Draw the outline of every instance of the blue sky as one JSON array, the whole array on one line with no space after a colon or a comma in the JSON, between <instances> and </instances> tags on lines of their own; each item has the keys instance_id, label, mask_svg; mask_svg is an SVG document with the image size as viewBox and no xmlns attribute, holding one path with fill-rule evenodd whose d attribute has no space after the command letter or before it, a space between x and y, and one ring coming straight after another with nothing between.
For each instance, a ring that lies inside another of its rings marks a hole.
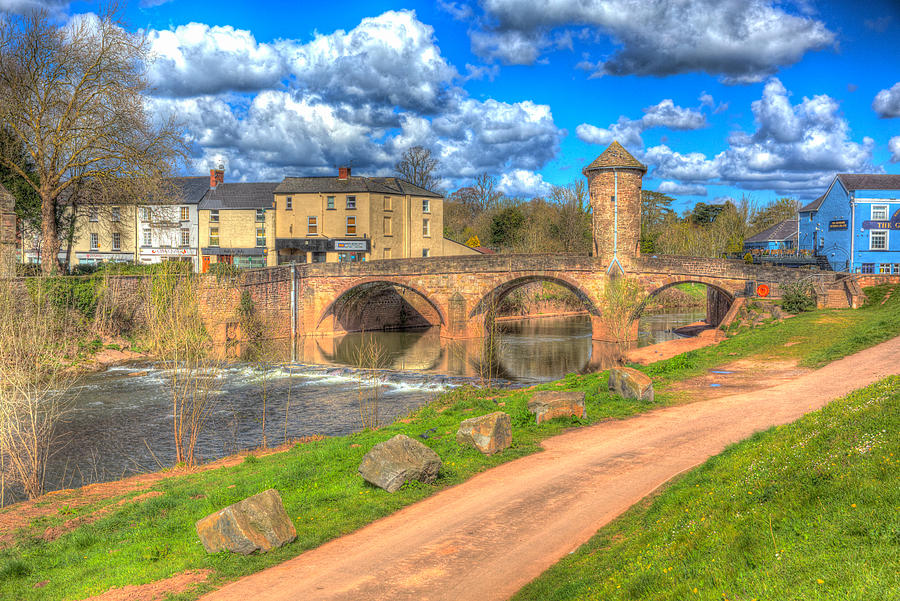
<instances>
[{"instance_id":1,"label":"blue sky","mask_svg":"<svg viewBox=\"0 0 900 601\"><path fill-rule=\"evenodd\" d=\"M900 172L900 4L894 0L816 2L812 0L681 0L634 2L630 0L503 0L415 2L216 2L147 0L127 6L128 27L147 31L157 57L150 74L157 89L149 106L161 115L174 111L184 119L195 149L194 168L201 171L220 159L227 165L227 179L279 181L284 175L327 174L346 162L361 174L388 174L404 148L421 143L440 158L440 173L447 192L461 186L483 171L497 176L507 194L529 197L582 177L580 170L616 138L650 167L644 188L669 192L684 206L748 194L762 203L786 194L806 201L822 193L835 172ZM96 3L24 0L0 0L0 9L20 11L43 3L61 19L97 10Z\"/></svg>"}]
</instances>

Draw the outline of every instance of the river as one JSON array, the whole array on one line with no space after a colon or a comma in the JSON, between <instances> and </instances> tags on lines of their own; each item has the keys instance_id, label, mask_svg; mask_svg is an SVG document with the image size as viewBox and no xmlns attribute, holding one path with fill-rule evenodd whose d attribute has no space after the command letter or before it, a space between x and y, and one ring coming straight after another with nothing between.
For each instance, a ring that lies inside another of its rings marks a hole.
<instances>
[{"instance_id":1,"label":"river","mask_svg":"<svg viewBox=\"0 0 900 601\"><path fill-rule=\"evenodd\" d=\"M606 345L592 341L588 316L500 322L500 334L488 349L483 341L443 341L435 330L350 334L340 337L309 340L297 351L297 360L257 363L231 362L215 373L217 403L197 446L203 462L261 445L264 420L267 445L316 434L331 436L348 434L361 429L360 388L372 387L371 378L363 383L358 365L361 350L378 349L364 365L374 368L379 395L378 422L386 424L429 402L449 387L490 382L502 386L521 386L560 378L566 374L605 368ZM166 372L151 363L115 366L101 372L88 375L70 390L71 409L60 428L59 445L48 463L46 490L74 487L172 466L175 458L172 446L172 408ZM640 321L640 347L678 337L671 329L705 318L705 311L647 314ZM261 412L265 397L265 421Z\"/></svg>"}]
</instances>

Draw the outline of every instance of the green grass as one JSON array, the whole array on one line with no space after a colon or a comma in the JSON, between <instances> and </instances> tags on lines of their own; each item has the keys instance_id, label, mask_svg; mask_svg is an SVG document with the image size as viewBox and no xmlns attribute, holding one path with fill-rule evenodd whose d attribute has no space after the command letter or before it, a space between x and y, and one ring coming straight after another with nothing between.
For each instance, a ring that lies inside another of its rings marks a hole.
<instances>
[{"instance_id":1,"label":"green grass","mask_svg":"<svg viewBox=\"0 0 900 601\"><path fill-rule=\"evenodd\" d=\"M587 416L584 420L560 419L536 427L525 408L530 392L457 389L411 415L409 423L398 422L382 429L300 445L284 453L246 460L239 466L167 478L153 487L163 495L114 507L103 519L81 526L49 544L36 537L46 529L120 501L113 499L44 516L19 536L16 547L0 550L0 599L35 600L79 599L116 586L152 582L188 569L209 568L214 574L200 592L282 561L386 515L493 466L539 450L538 442L567 428L613 418L623 418L646 410L689 400L666 391L668 385L745 356L794 357L815 366L900 333L900 293L886 303L855 311L824 311L803 315L743 333L716 346L689 353L642 369L655 378L657 393L654 403L627 401L605 392L606 374L573 375L540 388L579 389L586 391ZM247 557L204 553L193 526L202 516L269 488L277 488L298 531L298 541L267 554ZM364 483L356 471L364 453L374 444L401 432L424 442L440 455L445 465L434 485L409 484L393 495ZM513 447L490 458L455 444L455 433L461 420L500 409L509 413L513 420ZM196 591L177 598L196 599ZM44 588L33 588L37 582L48 581Z\"/></svg>"},{"instance_id":2,"label":"green grass","mask_svg":"<svg viewBox=\"0 0 900 601\"><path fill-rule=\"evenodd\" d=\"M900 377L895 376L853 393L789 425L774 428L733 446L683 477L651 500L633 508L520 592L515 600L633 600L652 601L825 600L860 601L900 599L900 437Z\"/></svg>"}]
</instances>

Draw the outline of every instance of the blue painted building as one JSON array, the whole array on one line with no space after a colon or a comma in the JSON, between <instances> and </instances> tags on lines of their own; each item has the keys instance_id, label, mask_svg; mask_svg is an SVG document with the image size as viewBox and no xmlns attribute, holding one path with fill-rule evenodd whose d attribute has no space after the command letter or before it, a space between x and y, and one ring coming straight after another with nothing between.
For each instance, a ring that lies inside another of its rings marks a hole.
<instances>
[{"instance_id":1,"label":"blue painted building","mask_svg":"<svg viewBox=\"0 0 900 601\"><path fill-rule=\"evenodd\" d=\"M834 270L861 273L889 273L900 274L900 175L886 174L837 174L824 195L799 210L799 249L813 251L816 255L826 257Z\"/></svg>"},{"instance_id":2,"label":"blue painted building","mask_svg":"<svg viewBox=\"0 0 900 601\"><path fill-rule=\"evenodd\" d=\"M744 252L788 251L795 251L798 239L798 223L797 219L789 219L770 227L763 231L755 235L744 240Z\"/></svg>"}]
</instances>

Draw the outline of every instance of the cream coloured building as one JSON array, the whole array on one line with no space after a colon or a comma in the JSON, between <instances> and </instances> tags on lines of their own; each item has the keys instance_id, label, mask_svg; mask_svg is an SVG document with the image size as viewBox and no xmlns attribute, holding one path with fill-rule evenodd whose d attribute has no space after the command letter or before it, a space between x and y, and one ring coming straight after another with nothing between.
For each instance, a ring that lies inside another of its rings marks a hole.
<instances>
[{"instance_id":1,"label":"cream coloured building","mask_svg":"<svg viewBox=\"0 0 900 601\"><path fill-rule=\"evenodd\" d=\"M275 216L275 246L278 264L285 263L363 261L381 259L444 256L446 243L443 236L443 199L440 195L395 177L353 177L349 167L340 167L337 177L286 177L274 192ZM454 246L451 254L477 254L476 250Z\"/></svg>"}]
</instances>

